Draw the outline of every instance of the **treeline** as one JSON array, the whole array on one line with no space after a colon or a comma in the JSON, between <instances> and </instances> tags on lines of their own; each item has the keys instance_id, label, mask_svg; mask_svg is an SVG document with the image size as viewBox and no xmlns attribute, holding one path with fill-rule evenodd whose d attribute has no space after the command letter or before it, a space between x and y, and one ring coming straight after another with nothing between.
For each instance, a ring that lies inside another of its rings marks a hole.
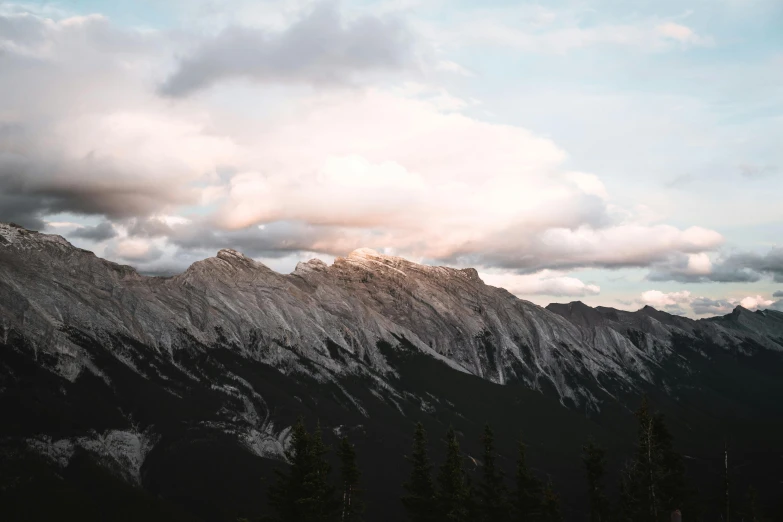
<instances>
[{"instance_id":1,"label":"treeline","mask_svg":"<svg viewBox=\"0 0 783 522\"><path fill-rule=\"evenodd\" d=\"M514 489L508 488L504 474L497 465L493 431L486 425L482 438L483 448L482 468L478 484L474 485L463 467L463 460L455 431L451 427L446 436L446 459L438 470L436 479L433 479L433 467L428 456L427 439L423 426L419 424L416 428L413 449L409 460L412 466L410 479L404 484L406 494L401 498L410 522L465 522L472 521L501 522L524 521L558 522L562 520L558 498L550 482L543 483L529 469L526 458L526 448L523 442L519 441Z\"/></svg>"},{"instance_id":2,"label":"treeline","mask_svg":"<svg viewBox=\"0 0 783 522\"><path fill-rule=\"evenodd\" d=\"M356 451L347 438L342 438L338 450L340 466L338 483L334 484L331 480L331 467L326 458L329 449L323 441L320 424L312 434L308 432L301 418L293 428L289 447L284 454L290 465L286 470L276 470L278 480L270 488L268 494L269 506L275 515L264 519L269 522L359 522L363 520L364 506L362 491L360 487L360 474L356 461Z\"/></svg>"},{"instance_id":3,"label":"treeline","mask_svg":"<svg viewBox=\"0 0 783 522\"><path fill-rule=\"evenodd\" d=\"M437 467L430 461L427 435L423 426L419 423L415 429L412 451L407 457L410 472L401 501L410 522L558 522L563 520L559 498L550 480L542 480L528 466L526 445L519 439L514 476L509 479L500 468L492 429L486 425L481 438L483 453L476 479L467 471L455 429L449 428L445 438L446 453L443 462ZM589 504L585 519L591 522L686 522L702 520L695 493L688 485L682 456L674 450L672 437L661 415L652 411L646 399L636 413L638 431L635 452L621 471L616 499L607 494L606 452L593 441L588 441L583 448L582 458ZM309 434L301 420L293 427L291 443L285 455L290 465L285 471L278 470L276 483L269 488L269 506L274 514L264 520L270 522L363 522L364 504L355 450L346 437L338 446L339 474L333 482L327 456L329 449L323 442L320 426ZM764 522L754 496L742 521ZM727 495L721 520L729 520L729 500Z\"/></svg>"}]
</instances>

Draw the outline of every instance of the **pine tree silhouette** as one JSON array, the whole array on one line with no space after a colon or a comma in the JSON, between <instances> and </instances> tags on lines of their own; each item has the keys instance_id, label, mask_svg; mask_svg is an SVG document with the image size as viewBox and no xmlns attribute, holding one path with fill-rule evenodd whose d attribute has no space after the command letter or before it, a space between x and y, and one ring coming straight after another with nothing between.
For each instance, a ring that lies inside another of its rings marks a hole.
<instances>
[{"instance_id":1,"label":"pine tree silhouette","mask_svg":"<svg viewBox=\"0 0 783 522\"><path fill-rule=\"evenodd\" d=\"M418 422L414 435L413 449L411 455L405 458L413 465L409 480L403 484L406 494L401 498L410 522L436 522L435 491L432 476L432 466L428 454L426 433L422 424Z\"/></svg>"},{"instance_id":2,"label":"pine tree silhouette","mask_svg":"<svg viewBox=\"0 0 783 522\"><path fill-rule=\"evenodd\" d=\"M695 518L695 507L685 479L684 467L681 456L674 451L672 438L661 415L652 412L646 396L636 414L638 422L638 435L635 459L627 465L621 480L621 517L622 521L647 522L657 522L669 519L671 512L677 509L681 510L683 517Z\"/></svg>"},{"instance_id":3,"label":"pine tree silhouette","mask_svg":"<svg viewBox=\"0 0 783 522\"><path fill-rule=\"evenodd\" d=\"M517 466L516 473L516 482L514 519L519 522L527 522L540 520L541 510L541 494L542 488L541 483L532 473L527 464L526 453L526 446L520 437L518 444Z\"/></svg>"},{"instance_id":4,"label":"pine tree silhouette","mask_svg":"<svg viewBox=\"0 0 783 522\"><path fill-rule=\"evenodd\" d=\"M340 518L341 522L360 522L363 520L362 515L364 511L364 504L362 498L362 492L359 485L360 472L356 463L356 453L354 447L350 443L346 436L341 441L339 449L341 488L341 507Z\"/></svg>"},{"instance_id":5,"label":"pine tree silhouette","mask_svg":"<svg viewBox=\"0 0 783 522\"><path fill-rule=\"evenodd\" d=\"M329 482L330 467L325 458L328 449L323 442L319 425L313 434L308 433L301 417L292 430L291 443L285 454L291 467L286 471L277 470L277 481L269 490L269 502L276 515L275 520L282 522L335 522L339 520L339 504L334 497L334 489Z\"/></svg>"},{"instance_id":6,"label":"pine tree silhouette","mask_svg":"<svg viewBox=\"0 0 783 522\"><path fill-rule=\"evenodd\" d=\"M511 507L508 500L508 492L504 480L504 474L496 467L496 452L494 440L494 434L491 428L487 425L484 430L482 440L484 448L483 457L483 468L478 493L480 520L487 522L504 522L510 520Z\"/></svg>"},{"instance_id":7,"label":"pine tree silhouette","mask_svg":"<svg viewBox=\"0 0 783 522\"><path fill-rule=\"evenodd\" d=\"M559 497L555 492L551 480L549 480L546 485L543 491L540 522L562 522L562 517L559 502Z\"/></svg>"},{"instance_id":8,"label":"pine tree silhouette","mask_svg":"<svg viewBox=\"0 0 783 522\"><path fill-rule=\"evenodd\" d=\"M587 478L590 515L589 522L608 522L610 518L608 500L605 494L604 487L604 482L606 471L606 464L605 451L601 448L591 439L583 448L583 461L585 468Z\"/></svg>"},{"instance_id":9,"label":"pine tree silhouette","mask_svg":"<svg viewBox=\"0 0 783 522\"><path fill-rule=\"evenodd\" d=\"M446 458L440 469L438 477L438 489L436 497L439 519L444 522L468 522L468 511L467 507L468 495L462 458L456 433L451 426L446 434Z\"/></svg>"}]
</instances>

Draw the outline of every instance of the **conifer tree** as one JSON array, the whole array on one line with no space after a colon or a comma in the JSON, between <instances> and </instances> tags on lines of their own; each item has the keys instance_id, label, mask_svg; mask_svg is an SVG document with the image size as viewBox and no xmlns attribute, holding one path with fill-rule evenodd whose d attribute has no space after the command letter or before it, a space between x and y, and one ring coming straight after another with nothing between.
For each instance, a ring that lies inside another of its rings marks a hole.
<instances>
[{"instance_id":1,"label":"conifer tree","mask_svg":"<svg viewBox=\"0 0 783 522\"><path fill-rule=\"evenodd\" d=\"M541 508L541 493L542 489L540 481L535 477L527 465L526 452L526 446L520 438L518 445L518 450L516 476L516 486L514 508L514 519L519 522L527 522L540 520Z\"/></svg>"},{"instance_id":2,"label":"conifer tree","mask_svg":"<svg viewBox=\"0 0 783 522\"><path fill-rule=\"evenodd\" d=\"M479 499L477 495L477 490L473 483L470 474L466 474L466 483L467 497L466 501L467 519L471 522L477 522L482 520L482 514L480 508Z\"/></svg>"},{"instance_id":3,"label":"conifer tree","mask_svg":"<svg viewBox=\"0 0 783 522\"><path fill-rule=\"evenodd\" d=\"M275 470L278 480L269 489L268 499L270 505L275 513L275 519L280 522L296 522L299 518L299 512L297 502L304 492L304 478L310 467L309 458L310 436L305 427L303 420L299 419L292 429L290 445L285 452L286 459L290 465L289 469L285 471L279 469Z\"/></svg>"},{"instance_id":4,"label":"conifer tree","mask_svg":"<svg viewBox=\"0 0 783 522\"><path fill-rule=\"evenodd\" d=\"M364 506L362 498L362 492L359 486L360 473L356 461L356 455L354 447L350 443L346 436L341 441L339 449L341 484L341 509L340 518L341 522L361 522L364 510Z\"/></svg>"},{"instance_id":5,"label":"conifer tree","mask_svg":"<svg viewBox=\"0 0 783 522\"><path fill-rule=\"evenodd\" d=\"M605 451L601 448L591 439L583 449L583 461L586 471L588 487L588 494L590 510L590 522L607 522L609 519L609 510L608 501L605 495L604 486L605 470L606 466Z\"/></svg>"},{"instance_id":6,"label":"conifer tree","mask_svg":"<svg viewBox=\"0 0 783 522\"><path fill-rule=\"evenodd\" d=\"M636 414L639 425L636 455L634 460L626 469L621 484L621 509L623 521L630 520L637 522L656 522L667 519L672 511L679 508L685 517L695 518L694 508L686 484L682 457L674 451L672 438L661 415L652 413L646 396Z\"/></svg>"},{"instance_id":7,"label":"conifer tree","mask_svg":"<svg viewBox=\"0 0 783 522\"><path fill-rule=\"evenodd\" d=\"M319 422L310 438L310 468L304 479L305 490L304 494L298 501L300 508L300 522L329 522L339 520L339 511L340 503L335 497L335 488L330 482L329 478L331 467L326 458L329 448L323 443L322 432Z\"/></svg>"},{"instance_id":8,"label":"conifer tree","mask_svg":"<svg viewBox=\"0 0 783 522\"><path fill-rule=\"evenodd\" d=\"M742 519L745 522L762 522L764 518L761 513L760 507L758 503L758 492L754 486L749 486L746 497L746 507Z\"/></svg>"},{"instance_id":9,"label":"conifer tree","mask_svg":"<svg viewBox=\"0 0 783 522\"><path fill-rule=\"evenodd\" d=\"M484 430L482 441L484 447L482 477L478 490L480 519L486 522L504 522L510 519L510 507L508 499L508 492L504 480L504 474L496 467L496 453L493 430L487 425Z\"/></svg>"},{"instance_id":10,"label":"conifer tree","mask_svg":"<svg viewBox=\"0 0 783 522\"><path fill-rule=\"evenodd\" d=\"M463 466L463 461L455 430L450 426L446 436L446 458L440 469L438 477L438 490L436 496L439 519L444 522L468 522L468 493Z\"/></svg>"},{"instance_id":11,"label":"conifer tree","mask_svg":"<svg viewBox=\"0 0 783 522\"><path fill-rule=\"evenodd\" d=\"M695 514L692 504L692 493L688 486L685 475L685 466L681 455L674 450L673 443L673 438L666 425L663 416L657 412L653 417L653 434L656 448L659 454L659 480L660 502L666 516L677 508L693 519Z\"/></svg>"},{"instance_id":12,"label":"conifer tree","mask_svg":"<svg viewBox=\"0 0 783 522\"><path fill-rule=\"evenodd\" d=\"M540 522L562 522L562 517L560 509L559 498L555 492L550 478L547 483L542 496Z\"/></svg>"},{"instance_id":13,"label":"conifer tree","mask_svg":"<svg viewBox=\"0 0 783 522\"><path fill-rule=\"evenodd\" d=\"M334 500L334 489L329 483L330 467L325 458L328 449L322 441L320 425L313 434L308 433L301 418L292 430L291 443L285 454L291 467L286 471L277 471L278 481L269 489L269 502L276 515L275 519L280 522L335 522L339 520L338 513L339 504Z\"/></svg>"},{"instance_id":14,"label":"conifer tree","mask_svg":"<svg viewBox=\"0 0 783 522\"><path fill-rule=\"evenodd\" d=\"M428 454L426 433L422 424L418 423L415 430L412 454L407 459L412 465L411 477L404 485L407 494L401 498L410 522L436 522L435 493L432 477L432 466Z\"/></svg>"}]
</instances>

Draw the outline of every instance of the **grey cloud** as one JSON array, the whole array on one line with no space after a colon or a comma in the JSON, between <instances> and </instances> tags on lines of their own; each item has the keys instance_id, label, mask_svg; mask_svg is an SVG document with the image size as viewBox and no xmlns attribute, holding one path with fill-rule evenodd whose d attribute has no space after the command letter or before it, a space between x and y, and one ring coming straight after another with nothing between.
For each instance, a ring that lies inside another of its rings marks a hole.
<instances>
[{"instance_id":1,"label":"grey cloud","mask_svg":"<svg viewBox=\"0 0 783 522\"><path fill-rule=\"evenodd\" d=\"M172 227L162 220L154 218L137 218L130 221L128 228L128 234L131 236L152 238L159 237L164 237L172 235L173 231Z\"/></svg>"},{"instance_id":2,"label":"grey cloud","mask_svg":"<svg viewBox=\"0 0 783 522\"><path fill-rule=\"evenodd\" d=\"M0 145L0 202L9 202L0 206L0 221L19 221L24 225L40 226L42 215L63 212L91 215L103 215L114 218L127 218L135 216L146 216L173 204L185 204L195 201L195 195L190 188L182 186L177 180L171 179L155 182L138 176L112 161L87 157L77 161L63 159L59 161L19 155L4 154Z\"/></svg>"},{"instance_id":3,"label":"grey cloud","mask_svg":"<svg viewBox=\"0 0 783 522\"><path fill-rule=\"evenodd\" d=\"M773 297L778 297L783 298L783 291L777 291L773 293Z\"/></svg>"},{"instance_id":4,"label":"grey cloud","mask_svg":"<svg viewBox=\"0 0 783 522\"><path fill-rule=\"evenodd\" d=\"M646 279L653 281L674 281L688 283L711 282L755 282L760 280L764 277L771 277L776 282L783 282L783 248L775 248L764 254L746 252L734 253L714 263L710 274L692 274L687 272L687 257L683 256L676 258L671 262L654 266Z\"/></svg>"},{"instance_id":5,"label":"grey cloud","mask_svg":"<svg viewBox=\"0 0 783 522\"><path fill-rule=\"evenodd\" d=\"M15 223L32 230L40 230L45 227L45 223L40 214L40 208L38 198L29 197L22 195L5 193L0 181L0 222L11 223Z\"/></svg>"},{"instance_id":6,"label":"grey cloud","mask_svg":"<svg viewBox=\"0 0 783 522\"><path fill-rule=\"evenodd\" d=\"M160 87L161 94L181 98L226 79L245 78L263 82L298 82L312 84L330 84L351 83L354 73L405 68L413 63L412 35L400 20L367 16L345 23L333 3L320 3L307 15L283 32L273 33L260 29L234 26L225 29L213 39L204 43L191 55L180 62L178 68Z\"/></svg>"},{"instance_id":7,"label":"grey cloud","mask_svg":"<svg viewBox=\"0 0 783 522\"><path fill-rule=\"evenodd\" d=\"M59 130L72 128L73 121L84 115L90 116L117 111L119 103L132 102L127 95L130 90L133 60L147 61L155 37L143 32L121 30L102 17L84 17L64 24L31 14L0 14L0 49L6 51L0 58L0 151L0 221L11 221L36 229L43 228L45 215L62 212L123 218L150 215L170 205L194 202L194 194L180 181L148 172L150 168L176 170L169 165L141 166L133 163L132 158L114 156L104 150L86 154L79 158L65 152L80 148L79 136L74 137L75 146L69 141L72 136Z\"/></svg>"},{"instance_id":8,"label":"grey cloud","mask_svg":"<svg viewBox=\"0 0 783 522\"><path fill-rule=\"evenodd\" d=\"M112 259L117 259L132 263L139 263L144 264L153 262L159 260L163 255L163 251L155 246L152 246L145 251L134 253L127 252L123 254L117 247L117 245L110 245L105 252L105 257Z\"/></svg>"},{"instance_id":9,"label":"grey cloud","mask_svg":"<svg viewBox=\"0 0 783 522\"><path fill-rule=\"evenodd\" d=\"M235 249L251 257L280 258L295 252L304 251L318 252L333 255L342 255L348 252L332 249L331 245L336 245L343 236L339 228L318 226L297 222L277 222L266 225L262 228L254 226L238 230L215 230L211 225L195 223L187 225L173 226L168 242L186 251L199 251L207 255L213 255L218 249L229 248Z\"/></svg>"},{"instance_id":10,"label":"grey cloud","mask_svg":"<svg viewBox=\"0 0 783 522\"><path fill-rule=\"evenodd\" d=\"M29 44L39 42L45 37L46 31L41 19L33 15L26 13L17 13L4 16L0 16L0 34L4 40L18 43Z\"/></svg>"},{"instance_id":11,"label":"grey cloud","mask_svg":"<svg viewBox=\"0 0 783 522\"><path fill-rule=\"evenodd\" d=\"M691 303L691 307L696 315L702 315L711 314L716 315L722 315L730 312L736 305L722 299L716 300L704 297L697 297Z\"/></svg>"},{"instance_id":12,"label":"grey cloud","mask_svg":"<svg viewBox=\"0 0 783 522\"><path fill-rule=\"evenodd\" d=\"M747 253L740 253L729 256L721 265L730 269L745 270L750 270L760 274L772 276L774 281L779 282L783 282L783 248L778 247L771 250L767 254Z\"/></svg>"},{"instance_id":13,"label":"grey cloud","mask_svg":"<svg viewBox=\"0 0 783 522\"><path fill-rule=\"evenodd\" d=\"M75 237L99 242L114 238L119 234L111 223L107 221L105 221L95 226L87 226L81 227L70 233L69 235Z\"/></svg>"},{"instance_id":14,"label":"grey cloud","mask_svg":"<svg viewBox=\"0 0 783 522\"><path fill-rule=\"evenodd\" d=\"M783 299L782 299L773 303L769 308L772 309L783 312Z\"/></svg>"},{"instance_id":15,"label":"grey cloud","mask_svg":"<svg viewBox=\"0 0 783 522\"><path fill-rule=\"evenodd\" d=\"M665 311L671 314L676 315L686 315L687 311L680 306L681 305L676 304L674 305L667 305L663 307Z\"/></svg>"},{"instance_id":16,"label":"grey cloud","mask_svg":"<svg viewBox=\"0 0 783 522\"><path fill-rule=\"evenodd\" d=\"M778 170L777 166L771 165L742 164L739 167L740 172L743 177L750 179L758 179L766 177L776 173Z\"/></svg>"}]
</instances>

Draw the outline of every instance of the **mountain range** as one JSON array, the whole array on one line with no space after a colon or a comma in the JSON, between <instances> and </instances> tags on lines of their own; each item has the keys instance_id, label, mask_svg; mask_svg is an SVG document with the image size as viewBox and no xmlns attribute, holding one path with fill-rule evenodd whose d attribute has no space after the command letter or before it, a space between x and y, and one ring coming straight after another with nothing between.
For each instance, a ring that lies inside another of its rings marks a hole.
<instances>
[{"instance_id":1,"label":"mountain range","mask_svg":"<svg viewBox=\"0 0 783 522\"><path fill-rule=\"evenodd\" d=\"M585 495L580 458L581 447L590 436L609 450L610 474L616 473L633 448L634 412L644 394L665 415L709 514L721 492L724 447L731 448L733 485L739 496L753 483L768 504L779 491L783 420L783 312L737 308L726 316L694 320L647 307L631 312L573 302L541 307L483 282L475 270L428 266L362 248L328 265L317 259L298 264L292 274L281 274L233 250L223 250L173 277L150 277L71 245L61 236L42 234L11 224L0 224L0 401L4 420L0 428L4 516L34 519L50 508L99 521L122 505L128 519L234 520L263 514L265 489L282 460L293 422L301 415L310 423L320 422L329 443L346 434L356 444L369 502L368 521L403 520L399 497L407 469L402 458L410 449L414 423L423 422L430 433L435 461L442 452L439 440L450 424L456 428L471 462L480 467L479 433L486 422L495 427L504 467L512 470L515 440L522 434L537 473L551 477L563 500L567 520L584 520Z\"/></svg>"}]
</instances>

